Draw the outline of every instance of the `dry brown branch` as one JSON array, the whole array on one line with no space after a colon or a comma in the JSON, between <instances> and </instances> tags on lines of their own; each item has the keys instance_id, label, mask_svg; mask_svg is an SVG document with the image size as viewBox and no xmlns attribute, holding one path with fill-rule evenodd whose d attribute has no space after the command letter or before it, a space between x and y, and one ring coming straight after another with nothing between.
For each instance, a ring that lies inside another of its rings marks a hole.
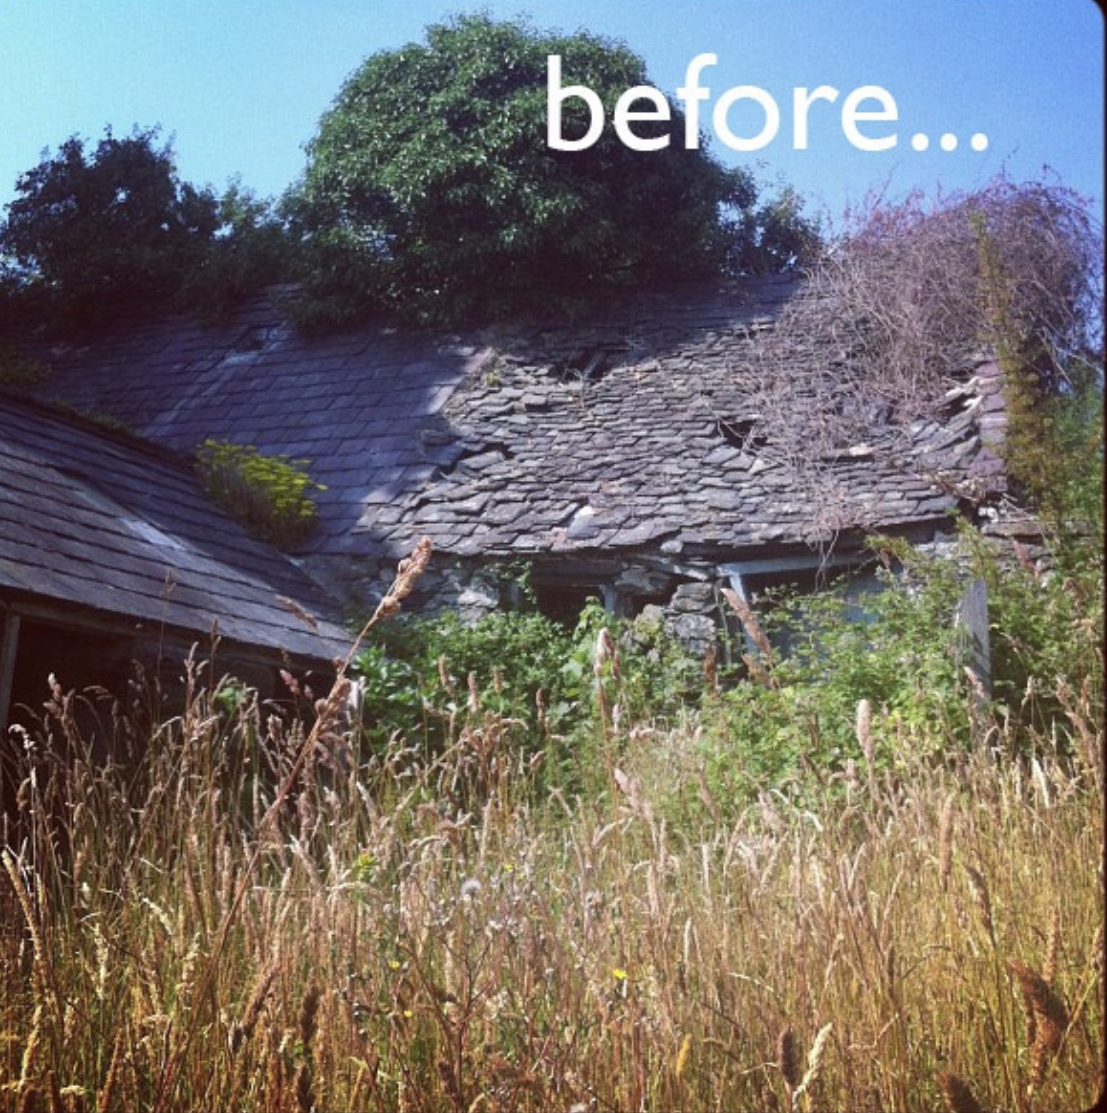
<instances>
[{"instance_id":1,"label":"dry brown branch","mask_svg":"<svg viewBox=\"0 0 1107 1113\"><path fill-rule=\"evenodd\" d=\"M1072 353L1098 353L1101 345L1102 237L1082 197L1050 182L1015 183L1001 177L977 191L941 196L931 203L915 192L898 204L877 203L853 218L847 231L812 271L804 292L788 303L774 328L760 332L746 396L749 414L757 415L749 435L757 438L766 457L785 461L802 482L824 532L855 524L864 507L849 508L835 472L835 462L876 449L898 458L915 450L919 420L946 418L947 391L968 381L978 360L997 346L996 321L1018 336L1002 338L1029 358L1043 391L1053 395L1067 382ZM1002 314L997 314L996 297L1002 297Z\"/></svg>"},{"instance_id":2,"label":"dry brown branch","mask_svg":"<svg viewBox=\"0 0 1107 1113\"><path fill-rule=\"evenodd\" d=\"M770 641L753 610L745 599L732 589L723 587L722 593L730 606L739 618L746 632L756 647L764 665L771 668L774 661L774 654Z\"/></svg>"}]
</instances>

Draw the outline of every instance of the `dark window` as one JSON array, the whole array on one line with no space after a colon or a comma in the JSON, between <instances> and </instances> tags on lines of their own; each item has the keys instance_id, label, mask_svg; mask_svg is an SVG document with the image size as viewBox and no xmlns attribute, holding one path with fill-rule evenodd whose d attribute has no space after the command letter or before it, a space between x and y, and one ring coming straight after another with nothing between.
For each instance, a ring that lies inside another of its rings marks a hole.
<instances>
[{"instance_id":1,"label":"dark window","mask_svg":"<svg viewBox=\"0 0 1107 1113\"><path fill-rule=\"evenodd\" d=\"M603 595L598 585L587 585L563 583L534 583L533 587L538 609L542 614L569 627L575 626L587 602L592 599L602 602Z\"/></svg>"}]
</instances>

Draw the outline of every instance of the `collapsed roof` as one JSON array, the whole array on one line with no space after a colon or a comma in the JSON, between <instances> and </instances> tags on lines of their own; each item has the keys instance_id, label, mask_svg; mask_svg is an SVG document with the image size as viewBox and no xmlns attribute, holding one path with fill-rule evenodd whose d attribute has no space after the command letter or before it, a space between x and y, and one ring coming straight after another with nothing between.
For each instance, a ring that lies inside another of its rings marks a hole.
<instances>
[{"instance_id":1,"label":"collapsed roof","mask_svg":"<svg viewBox=\"0 0 1107 1113\"><path fill-rule=\"evenodd\" d=\"M671 554L729 557L774 546L805 544L845 529L883 530L944 521L959 503L1002 489L1002 466L989 445L1003 424L996 368L984 360L966 362L964 375L929 417L861 443L844 443L806 470L763 436L758 414L749 411L759 339L801 289L794 278L775 277L634 299L597 321L527 326L465 338L435 338L378 323L318 338L296 332L274 299L261 296L215 327L184 319L150 320L87 343L39 346L37 355L51 369L36 391L84 411L108 414L148 439L188 452L209 437L256 445L264 452L309 460L311 477L327 488L318 494L319 526L304 554L396 559L427 534L441 554L500 556L652 549ZM835 356L807 338L795 338L796 379Z\"/></svg>"}]
</instances>

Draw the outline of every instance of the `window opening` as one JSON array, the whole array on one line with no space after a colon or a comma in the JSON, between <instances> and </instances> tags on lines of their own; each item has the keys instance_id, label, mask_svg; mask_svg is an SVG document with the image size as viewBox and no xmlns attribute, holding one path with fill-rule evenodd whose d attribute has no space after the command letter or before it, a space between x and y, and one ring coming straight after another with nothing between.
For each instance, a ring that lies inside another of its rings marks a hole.
<instances>
[{"instance_id":1,"label":"window opening","mask_svg":"<svg viewBox=\"0 0 1107 1113\"><path fill-rule=\"evenodd\" d=\"M842 617L845 622L864 624L872 621L872 613L866 602L885 588L874 561L863 562L859 559L840 558L825 563L816 559L800 562L793 558L778 558L725 566L721 569L728 577L731 588L748 603L758 617L765 620L765 631L774 650L782 657L788 657L811 631L797 615L793 621L783 611L788 599L823 592L834 592L843 602ZM756 647L744 627L742 631L748 652L755 653Z\"/></svg>"},{"instance_id":2,"label":"window opening","mask_svg":"<svg viewBox=\"0 0 1107 1113\"><path fill-rule=\"evenodd\" d=\"M600 584L540 583L533 583L533 589L538 611L549 618L569 628L575 627L587 603L591 600L604 601L604 592Z\"/></svg>"}]
</instances>

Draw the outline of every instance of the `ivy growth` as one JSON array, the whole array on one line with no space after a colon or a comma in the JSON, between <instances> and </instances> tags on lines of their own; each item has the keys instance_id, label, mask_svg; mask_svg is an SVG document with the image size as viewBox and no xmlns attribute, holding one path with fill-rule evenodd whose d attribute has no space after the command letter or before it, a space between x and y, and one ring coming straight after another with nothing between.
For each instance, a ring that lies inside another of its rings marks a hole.
<instances>
[{"instance_id":1,"label":"ivy growth","mask_svg":"<svg viewBox=\"0 0 1107 1113\"><path fill-rule=\"evenodd\" d=\"M326 490L325 486L314 481L306 471L309 461L280 455L265 456L255 446L219 441L208 438L197 451L197 467L202 486L208 496L258 538L282 547L291 547L301 542L310 534L317 520L317 509L311 493Z\"/></svg>"},{"instance_id":2,"label":"ivy growth","mask_svg":"<svg viewBox=\"0 0 1107 1113\"><path fill-rule=\"evenodd\" d=\"M779 270L794 256L802 262L817 252L820 234L791 190L773 201L763 195L750 170L726 167L703 148L678 145L647 153L631 150L609 131L592 148L567 157L546 144L548 57L560 55L571 78L597 92L609 114L627 88L648 82L644 61L621 43L580 32L567 35L535 29L526 20L499 22L484 14L469 14L427 27L424 41L370 56L348 79L308 145L306 174L284 199L283 209L304 247L305 282L297 308L301 318L315 325L343 322L384 307L429 323L467 324L524 311L576 310L599 296L680 278L731 270ZM566 133L577 134L584 121L572 105L567 110ZM679 128L680 110L673 104L672 126Z\"/></svg>"}]
</instances>

